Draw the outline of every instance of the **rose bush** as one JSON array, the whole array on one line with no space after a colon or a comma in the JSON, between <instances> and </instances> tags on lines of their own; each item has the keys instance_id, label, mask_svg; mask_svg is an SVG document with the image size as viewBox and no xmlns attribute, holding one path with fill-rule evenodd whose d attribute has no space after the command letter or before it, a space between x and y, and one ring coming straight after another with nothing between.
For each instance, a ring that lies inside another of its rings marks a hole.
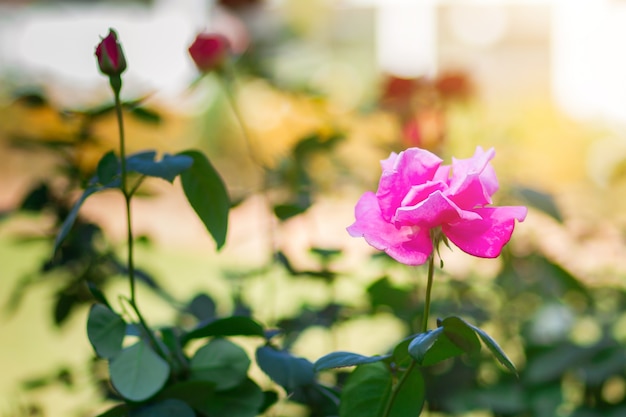
<instances>
[{"instance_id":1,"label":"rose bush","mask_svg":"<svg viewBox=\"0 0 626 417\"><path fill-rule=\"evenodd\" d=\"M198 69L202 72L209 72L221 68L228 58L230 47L229 41L223 35L212 33L199 33L188 49L191 56Z\"/></svg>"},{"instance_id":2,"label":"rose bush","mask_svg":"<svg viewBox=\"0 0 626 417\"><path fill-rule=\"evenodd\" d=\"M398 154L394 153L381 162L382 172L377 192L366 192L359 200L355 208L355 222L347 229L352 237L363 237L374 248L385 251L388 255L400 262L409 265L424 264L434 249L433 241L439 232L467 254L491 259L497 257L505 244L509 241L516 221L524 221L528 209L521 206L510 206L492 207L492 195L498 190L498 182L490 161L495 155L494 149L484 150L478 146L474 155L467 159L453 159L451 166L442 164L442 160L431 152L418 148L410 148Z\"/></svg>"}]
</instances>

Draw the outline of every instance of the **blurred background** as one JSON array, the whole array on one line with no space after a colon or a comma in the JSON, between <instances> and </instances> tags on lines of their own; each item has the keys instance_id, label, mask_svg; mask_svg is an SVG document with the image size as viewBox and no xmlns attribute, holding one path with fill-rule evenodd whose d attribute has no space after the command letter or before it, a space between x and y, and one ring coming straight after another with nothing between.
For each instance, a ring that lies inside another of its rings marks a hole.
<instances>
[{"instance_id":1,"label":"blurred background","mask_svg":"<svg viewBox=\"0 0 626 417\"><path fill-rule=\"evenodd\" d=\"M87 280L105 288L111 300L128 286L120 277L125 229L121 197L112 192L94 196L82 208L72 257L51 260L53 236L102 154L118 147L109 83L98 71L93 50L111 27L117 31L128 62L123 91L130 152L149 148L172 153L195 147L205 151L224 178L233 201L227 246L219 253L186 201L178 183L147 181L134 205L139 264L146 272L139 299L152 323L185 322L188 307L201 294L213 300L218 314L249 312L266 324L286 329L285 346L312 361L334 349L379 354L412 331L421 310L425 270L408 270L374 255L363 240L350 238L344 230L353 220L353 206L363 191L375 190L380 172L379 160L413 145L438 153L445 161L472 156L476 146L497 148L494 165L501 184L496 203L530 205L528 220L518 226L506 253L498 260L477 260L456 250L442 250L445 266L435 286L433 309L440 315L460 314L490 330L522 371L519 381L508 376L488 358L474 364L460 359L429 371L429 416L626 416L626 228L626 56L622 51L626 34L626 2L619 0L306 0L235 0L35 1L0 1L0 333L0 415L94 415L103 408L102 367L95 359L84 331L89 300L83 288ZM200 78L186 50L199 31L222 32L232 43L236 72L235 99L255 155L250 157L243 131L216 76ZM266 415L283 416L309 415L286 401Z\"/></svg>"}]
</instances>

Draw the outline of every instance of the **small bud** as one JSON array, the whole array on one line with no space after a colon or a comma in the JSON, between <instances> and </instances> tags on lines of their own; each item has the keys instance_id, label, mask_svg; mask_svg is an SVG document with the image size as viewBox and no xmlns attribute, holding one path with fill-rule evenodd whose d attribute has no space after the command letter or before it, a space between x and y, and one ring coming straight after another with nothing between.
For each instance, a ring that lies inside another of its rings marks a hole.
<instances>
[{"instance_id":1,"label":"small bud","mask_svg":"<svg viewBox=\"0 0 626 417\"><path fill-rule=\"evenodd\" d=\"M189 48L189 52L196 66L201 72L206 73L215 70L220 70L228 58L230 50L230 45L228 40L223 36L218 34L200 33Z\"/></svg>"},{"instance_id":2,"label":"small bud","mask_svg":"<svg viewBox=\"0 0 626 417\"><path fill-rule=\"evenodd\" d=\"M104 74L110 76L119 76L126 68L126 61L121 46L118 41L116 32L111 28L109 34L97 45L95 53L97 58L100 71Z\"/></svg>"}]
</instances>

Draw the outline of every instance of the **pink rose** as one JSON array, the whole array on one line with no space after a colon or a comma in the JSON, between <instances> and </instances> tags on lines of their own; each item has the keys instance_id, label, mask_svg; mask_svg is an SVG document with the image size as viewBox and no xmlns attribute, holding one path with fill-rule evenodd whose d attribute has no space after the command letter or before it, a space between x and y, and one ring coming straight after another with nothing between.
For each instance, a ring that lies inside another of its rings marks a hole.
<instances>
[{"instance_id":1,"label":"pink rose","mask_svg":"<svg viewBox=\"0 0 626 417\"><path fill-rule=\"evenodd\" d=\"M110 29L109 34L97 45L95 53L97 58L100 71L104 74L110 76L119 76L127 67L126 61L121 46L117 40L117 33L112 29Z\"/></svg>"},{"instance_id":2,"label":"pink rose","mask_svg":"<svg viewBox=\"0 0 626 417\"><path fill-rule=\"evenodd\" d=\"M218 34L200 33L189 48L189 52L198 69L202 72L209 72L221 68L229 56L230 46L229 41L223 36Z\"/></svg>"},{"instance_id":3,"label":"pink rose","mask_svg":"<svg viewBox=\"0 0 626 417\"><path fill-rule=\"evenodd\" d=\"M382 173L377 192L365 192L355 207L356 221L346 229L352 237L363 237L371 246L384 251L399 262L409 265L419 265L425 263L433 250L433 239L430 231L438 229L454 244L468 254L485 258L496 258L512 235L516 220L523 221L527 213L526 207L520 206L490 207L491 197L499 187L495 172L489 162L496 155L493 148L486 151L478 146L473 157L459 160L453 158L452 165L441 165L442 160L434 154L419 148L410 148L398 154L393 153L385 160L381 161Z\"/></svg>"}]
</instances>

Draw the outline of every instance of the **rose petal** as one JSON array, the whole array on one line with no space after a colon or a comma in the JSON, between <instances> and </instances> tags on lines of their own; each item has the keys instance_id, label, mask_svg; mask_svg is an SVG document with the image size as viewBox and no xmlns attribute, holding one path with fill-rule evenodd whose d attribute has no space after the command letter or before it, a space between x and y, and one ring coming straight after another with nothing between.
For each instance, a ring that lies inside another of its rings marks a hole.
<instances>
[{"instance_id":1,"label":"rose petal","mask_svg":"<svg viewBox=\"0 0 626 417\"><path fill-rule=\"evenodd\" d=\"M402 227L398 228L385 220L382 216L375 194L367 191L359 200L355 208L355 215L356 221L346 229L352 237L364 237L366 242L378 250L383 250L390 256L400 262L409 265L420 265L426 262L433 249L428 230L415 227Z\"/></svg>"},{"instance_id":2,"label":"rose petal","mask_svg":"<svg viewBox=\"0 0 626 417\"><path fill-rule=\"evenodd\" d=\"M392 220L396 210L400 205L405 196L413 185L419 185L431 180L437 171L442 161L440 158L428 151L418 148L410 148L400 153L396 158L391 157L382 163L384 170L381 177L376 195L378 199L381 212L384 219L388 221ZM393 160L393 166L390 165Z\"/></svg>"},{"instance_id":3,"label":"rose petal","mask_svg":"<svg viewBox=\"0 0 626 417\"><path fill-rule=\"evenodd\" d=\"M481 216L472 211L462 210L440 191L434 191L424 200L413 206L401 207L397 210L395 220L396 224L401 226L416 225L423 228L432 228L449 223L457 223L461 221L480 220Z\"/></svg>"},{"instance_id":4,"label":"rose petal","mask_svg":"<svg viewBox=\"0 0 626 417\"><path fill-rule=\"evenodd\" d=\"M479 257L488 258L496 258L501 252L503 247L510 240L515 224L515 220L522 222L526 218L527 211L526 207L520 206L504 206L500 207L477 208L473 211L481 216L480 220L463 221L456 224L446 224L442 225L442 231L449 240L466 253Z\"/></svg>"},{"instance_id":5,"label":"rose petal","mask_svg":"<svg viewBox=\"0 0 626 417\"><path fill-rule=\"evenodd\" d=\"M473 157L466 159L457 159L453 158L452 169L452 175L446 195L460 207L466 209L470 209L492 203L491 197L498 188L498 182L494 171L489 162L495 155L495 150L492 148L485 152L478 146Z\"/></svg>"},{"instance_id":6,"label":"rose petal","mask_svg":"<svg viewBox=\"0 0 626 417\"><path fill-rule=\"evenodd\" d=\"M401 207L414 206L421 202L430 196L433 192L438 191L443 191L447 189L447 184L440 182L432 182L430 181L424 184L416 185L412 186L404 198L401 203Z\"/></svg>"}]
</instances>

